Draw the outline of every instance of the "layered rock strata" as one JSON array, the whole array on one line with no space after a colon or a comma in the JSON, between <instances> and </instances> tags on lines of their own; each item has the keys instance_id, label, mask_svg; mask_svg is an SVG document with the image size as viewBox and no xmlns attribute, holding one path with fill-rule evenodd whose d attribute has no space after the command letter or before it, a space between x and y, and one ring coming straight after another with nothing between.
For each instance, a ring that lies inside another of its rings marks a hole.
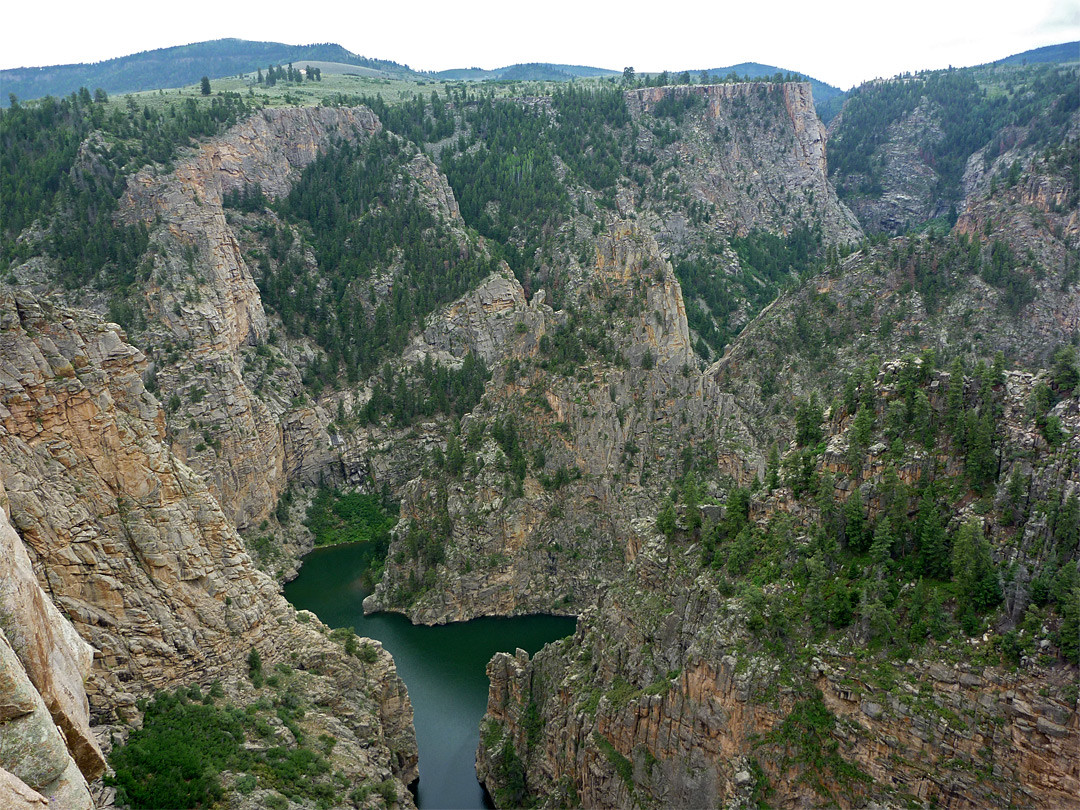
<instances>
[{"instance_id":1,"label":"layered rock strata","mask_svg":"<svg viewBox=\"0 0 1080 810\"><path fill-rule=\"evenodd\" d=\"M300 623L273 580L255 569L236 530L200 475L185 465L167 446L164 409L142 384L147 358L126 342L119 328L81 311L62 309L23 293L0 294L0 355L6 359L0 374L0 468L12 524L26 548L40 585L85 641L70 640L71 664L49 654L49 678L41 687L45 696L56 694L57 713L71 712L72 720L61 726L75 755L92 772L100 772L100 755L85 734L85 718L75 689L87 656L86 641L93 649L93 664L86 685L91 717L110 723L135 717L137 697L192 682L233 681L246 671L247 652L257 648L266 662L290 662L312 671L313 690L325 693L323 703L351 703L345 726L366 742L358 770L399 780L400 795L415 777L415 749L408 698L389 656L378 647L377 666L367 668L347 656L311 623ZM62 622L46 607L38 609L35 633L21 628L18 643L31 648L65 639Z\"/></svg>"}]
</instances>

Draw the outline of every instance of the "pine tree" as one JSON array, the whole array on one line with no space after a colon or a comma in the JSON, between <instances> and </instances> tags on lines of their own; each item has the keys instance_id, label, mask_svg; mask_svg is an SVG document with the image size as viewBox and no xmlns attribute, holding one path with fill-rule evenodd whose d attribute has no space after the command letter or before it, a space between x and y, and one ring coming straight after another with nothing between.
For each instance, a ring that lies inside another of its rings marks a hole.
<instances>
[{"instance_id":1,"label":"pine tree","mask_svg":"<svg viewBox=\"0 0 1080 810\"><path fill-rule=\"evenodd\" d=\"M996 478L997 470L997 459L993 447L995 428L992 414L987 412L978 417L974 411L968 413L967 443L968 451L965 466L972 487L980 491Z\"/></svg>"},{"instance_id":2,"label":"pine tree","mask_svg":"<svg viewBox=\"0 0 1080 810\"><path fill-rule=\"evenodd\" d=\"M1080 538L1080 505L1075 488L1068 496L1059 510L1054 521L1054 536L1063 554L1070 554L1075 549Z\"/></svg>"},{"instance_id":3,"label":"pine tree","mask_svg":"<svg viewBox=\"0 0 1080 810\"><path fill-rule=\"evenodd\" d=\"M767 491L771 492L780 486L779 477L779 470L780 464L778 447L774 444L770 448L767 461L765 482Z\"/></svg>"},{"instance_id":4,"label":"pine tree","mask_svg":"<svg viewBox=\"0 0 1080 810\"><path fill-rule=\"evenodd\" d=\"M656 519L656 530L662 534L669 540L673 537L676 529L676 515L674 505L669 495L664 500Z\"/></svg>"},{"instance_id":5,"label":"pine tree","mask_svg":"<svg viewBox=\"0 0 1080 810\"><path fill-rule=\"evenodd\" d=\"M860 491L855 489L844 504L844 518L845 524L844 533L847 546L857 553L867 550L865 526L866 515Z\"/></svg>"},{"instance_id":6,"label":"pine tree","mask_svg":"<svg viewBox=\"0 0 1080 810\"><path fill-rule=\"evenodd\" d=\"M911 417L912 429L916 439L928 449L933 448L935 439L932 418L932 409L925 391L919 390L914 394Z\"/></svg>"},{"instance_id":7,"label":"pine tree","mask_svg":"<svg viewBox=\"0 0 1080 810\"><path fill-rule=\"evenodd\" d=\"M700 495L698 485L693 473L687 475L683 485L683 499L685 510L687 530L691 536L696 538L701 526L702 520L700 505Z\"/></svg>"},{"instance_id":8,"label":"pine tree","mask_svg":"<svg viewBox=\"0 0 1080 810\"><path fill-rule=\"evenodd\" d=\"M1000 603L1002 595L990 548L978 521L970 520L958 531L953 544L952 558L953 580L956 585L958 606L962 612L985 610Z\"/></svg>"},{"instance_id":9,"label":"pine tree","mask_svg":"<svg viewBox=\"0 0 1080 810\"><path fill-rule=\"evenodd\" d=\"M807 562L808 577L806 606L809 622L815 633L821 633L827 626L827 615L825 593L828 582L828 571L820 552L816 552Z\"/></svg>"},{"instance_id":10,"label":"pine tree","mask_svg":"<svg viewBox=\"0 0 1080 810\"><path fill-rule=\"evenodd\" d=\"M895 544L895 536L890 518L886 516L878 520L875 530L870 552L872 562L877 572L877 576L879 580L885 577L891 565L893 544Z\"/></svg>"},{"instance_id":11,"label":"pine tree","mask_svg":"<svg viewBox=\"0 0 1080 810\"><path fill-rule=\"evenodd\" d=\"M862 448L867 447L873 435L874 423L874 410L872 405L869 407L861 403L857 414L853 423L853 433L854 439L858 446Z\"/></svg>"},{"instance_id":12,"label":"pine tree","mask_svg":"<svg viewBox=\"0 0 1080 810\"><path fill-rule=\"evenodd\" d=\"M201 94L204 96L209 96L211 93L211 87L209 78L206 76L201 77Z\"/></svg>"},{"instance_id":13,"label":"pine tree","mask_svg":"<svg viewBox=\"0 0 1080 810\"><path fill-rule=\"evenodd\" d=\"M923 576L941 580L949 577L949 552L947 538L940 511L937 504L933 486L928 486L925 490L919 506L916 528L920 562Z\"/></svg>"},{"instance_id":14,"label":"pine tree","mask_svg":"<svg viewBox=\"0 0 1080 810\"><path fill-rule=\"evenodd\" d=\"M822 439L821 423L823 419L823 414L815 393L811 393L808 400L799 404L796 414L796 442L801 446L810 446L818 444Z\"/></svg>"},{"instance_id":15,"label":"pine tree","mask_svg":"<svg viewBox=\"0 0 1080 810\"><path fill-rule=\"evenodd\" d=\"M962 442L963 433L964 393L964 385L963 368L961 360L957 356L950 367L950 376L946 398L946 423L955 441Z\"/></svg>"},{"instance_id":16,"label":"pine tree","mask_svg":"<svg viewBox=\"0 0 1080 810\"><path fill-rule=\"evenodd\" d=\"M446 470L456 477L460 473L464 465L464 453L460 441L456 435L451 435L447 441L446 460Z\"/></svg>"}]
</instances>

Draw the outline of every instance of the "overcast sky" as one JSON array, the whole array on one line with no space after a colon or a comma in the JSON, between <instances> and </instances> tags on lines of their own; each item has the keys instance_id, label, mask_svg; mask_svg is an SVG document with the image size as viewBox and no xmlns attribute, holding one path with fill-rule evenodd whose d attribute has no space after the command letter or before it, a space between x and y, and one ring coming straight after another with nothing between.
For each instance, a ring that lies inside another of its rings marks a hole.
<instances>
[{"instance_id":1,"label":"overcast sky","mask_svg":"<svg viewBox=\"0 0 1080 810\"><path fill-rule=\"evenodd\" d=\"M473 66L493 68L519 62L554 62L643 71L698 69L755 61L803 73L846 89L862 81L903 72L982 63L1036 47L1080 39L1080 4L1075 0L912 0L901 3L848 0L821 3L766 0L618 3L560 0L524 4L506 0L411 1L331 0L240 3L217 0L105 0L101 2L62 0L15 0L0 15L0 68L99 61L140 51L226 37L291 43L335 42L361 55L398 61L424 71Z\"/></svg>"}]
</instances>

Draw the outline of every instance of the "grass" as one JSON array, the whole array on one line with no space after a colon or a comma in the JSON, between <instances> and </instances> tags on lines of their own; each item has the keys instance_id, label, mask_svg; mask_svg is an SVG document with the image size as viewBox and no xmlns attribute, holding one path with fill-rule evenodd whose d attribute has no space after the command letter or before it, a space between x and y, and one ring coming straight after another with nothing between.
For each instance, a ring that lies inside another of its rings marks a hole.
<instances>
[{"instance_id":1,"label":"grass","mask_svg":"<svg viewBox=\"0 0 1080 810\"><path fill-rule=\"evenodd\" d=\"M211 80L212 96L202 96L200 83L173 88L135 92L110 97L108 104L125 110L130 102L142 109L145 105L152 110L163 108L167 103L192 98L199 102L206 101L220 93L238 93L246 98L259 101L263 107L317 106L337 95L381 95L387 103L392 105L411 98L416 94L429 95L433 89L444 97L450 87L465 87L500 97L527 95L550 95L553 90L566 83L532 81L492 82L481 83L427 79L421 80L328 73L324 73L322 81L293 84L283 81L270 88L257 83L253 74ZM579 80L575 83L596 83L598 80Z\"/></svg>"},{"instance_id":2,"label":"grass","mask_svg":"<svg viewBox=\"0 0 1080 810\"><path fill-rule=\"evenodd\" d=\"M594 731L593 736L594 741L627 786L632 793L634 788L633 779L633 763L626 757L616 750L612 743L599 733Z\"/></svg>"}]
</instances>

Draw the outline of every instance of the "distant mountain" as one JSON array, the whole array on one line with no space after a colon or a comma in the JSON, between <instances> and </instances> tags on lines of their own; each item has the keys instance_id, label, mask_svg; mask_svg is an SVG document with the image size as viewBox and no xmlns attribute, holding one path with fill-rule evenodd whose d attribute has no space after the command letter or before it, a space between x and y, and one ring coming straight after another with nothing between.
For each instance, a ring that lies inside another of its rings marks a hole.
<instances>
[{"instance_id":1,"label":"distant mountain","mask_svg":"<svg viewBox=\"0 0 1080 810\"><path fill-rule=\"evenodd\" d=\"M1002 65L1018 65L1045 63L1080 62L1080 40L1056 45L1046 46L1006 57L987 64Z\"/></svg>"},{"instance_id":2,"label":"distant mountain","mask_svg":"<svg viewBox=\"0 0 1080 810\"><path fill-rule=\"evenodd\" d=\"M826 124L838 113L846 96L845 91L799 72L759 63L741 63L733 65L709 69L708 74L723 77L734 73L741 77L746 76L752 79L770 77L778 74L797 73L811 84L816 109L821 120ZM692 71L692 75L698 75L701 71Z\"/></svg>"},{"instance_id":3,"label":"distant mountain","mask_svg":"<svg viewBox=\"0 0 1080 810\"><path fill-rule=\"evenodd\" d=\"M451 80L491 81L498 80L565 81L576 78L602 77L620 75L620 71L586 66L545 63L526 63L512 65L492 70L488 70L476 67L461 69L451 69L429 74L439 79Z\"/></svg>"},{"instance_id":4,"label":"distant mountain","mask_svg":"<svg viewBox=\"0 0 1080 810\"><path fill-rule=\"evenodd\" d=\"M23 101L48 95L63 96L84 86L92 90L100 87L112 94L194 84L204 75L214 79L251 71L268 65L311 60L350 64L394 75L415 75L408 67L391 61L371 59L354 54L339 45L331 43L300 45L232 39L222 39L142 52L97 63L85 63L43 67L26 67L0 71L0 83L3 87L3 105L8 105L8 94L13 93Z\"/></svg>"}]
</instances>

